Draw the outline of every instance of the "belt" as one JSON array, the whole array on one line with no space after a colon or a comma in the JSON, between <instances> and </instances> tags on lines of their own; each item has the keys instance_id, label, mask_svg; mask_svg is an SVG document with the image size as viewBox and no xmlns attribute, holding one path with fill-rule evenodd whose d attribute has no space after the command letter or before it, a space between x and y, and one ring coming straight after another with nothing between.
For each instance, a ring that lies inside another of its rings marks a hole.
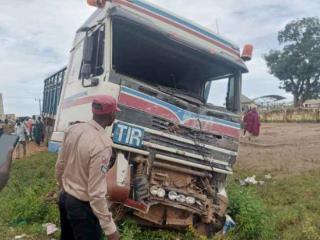
<instances>
[{"instance_id":1,"label":"belt","mask_svg":"<svg viewBox=\"0 0 320 240\"><path fill-rule=\"evenodd\" d=\"M67 197L78 201L84 204L90 204L89 201L83 201L75 197L68 193L63 189L61 190L61 194L65 195Z\"/></svg>"}]
</instances>

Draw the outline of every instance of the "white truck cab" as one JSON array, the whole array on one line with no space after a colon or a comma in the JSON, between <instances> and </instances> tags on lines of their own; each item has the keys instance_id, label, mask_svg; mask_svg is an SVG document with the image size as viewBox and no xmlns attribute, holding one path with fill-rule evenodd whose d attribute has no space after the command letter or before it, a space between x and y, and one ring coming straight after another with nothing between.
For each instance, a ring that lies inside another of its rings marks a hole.
<instances>
[{"instance_id":1,"label":"white truck cab","mask_svg":"<svg viewBox=\"0 0 320 240\"><path fill-rule=\"evenodd\" d=\"M93 98L100 95L110 95L117 99L121 111L117 116L114 125L106 130L114 142L110 174L116 182L109 192L123 211L122 216L130 216L139 219L141 223L150 223L161 226L185 227L193 224L199 231L205 229L206 233L217 231L222 228L228 200L224 187L227 175L232 174L232 166L236 160L240 130L240 102L242 74L248 71L238 47L228 40L196 24L144 1L138 0L114 0L107 3L103 8L99 9L77 30L64 81L53 134L49 146L50 151L57 151L62 140L64 131L69 125L79 121L87 121L92 118L91 105ZM229 79L224 108L207 103L211 83L220 79Z\"/></svg>"}]
</instances>

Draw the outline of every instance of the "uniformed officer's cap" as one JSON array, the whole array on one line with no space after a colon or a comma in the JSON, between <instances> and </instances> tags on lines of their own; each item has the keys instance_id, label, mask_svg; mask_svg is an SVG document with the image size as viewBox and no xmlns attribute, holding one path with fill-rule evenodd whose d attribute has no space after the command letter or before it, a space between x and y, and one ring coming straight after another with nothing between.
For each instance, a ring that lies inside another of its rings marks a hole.
<instances>
[{"instance_id":1,"label":"uniformed officer's cap","mask_svg":"<svg viewBox=\"0 0 320 240\"><path fill-rule=\"evenodd\" d=\"M117 112L121 111L120 110L117 106L117 102L116 101L113 97L109 96L101 96L94 98L94 99L92 103L92 112L97 115L102 115Z\"/></svg>"}]
</instances>

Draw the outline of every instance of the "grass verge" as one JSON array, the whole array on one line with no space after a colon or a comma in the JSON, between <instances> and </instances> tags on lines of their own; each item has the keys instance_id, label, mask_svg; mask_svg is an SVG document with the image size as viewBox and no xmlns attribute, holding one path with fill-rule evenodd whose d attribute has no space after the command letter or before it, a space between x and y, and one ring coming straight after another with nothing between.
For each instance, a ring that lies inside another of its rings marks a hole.
<instances>
[{"instance_id":1,"label":"grass verge","mask_svg":"<svg viewBox=\"0 0 320 240\"><path fill-rule=\"evenodd\" d=\"M57 224L59 217L55 201L54 194L57 190L56 182L53 174L56 155L47 153L38 153L25 159L17 160L13 162L9 183L0 194L0 225L1 239L13 239L13 236L25 234L29 235L24 239L50 239L44 233L42 224L49 222Z\"/></svg>"},{"instance_id":2,"label":"grass verge","mask_svg":"<svg viewBox=\"0 0 320 240\"><path fill-rule=\"evenodd\" d=\"M235 178L243 177L245 173L237 174L229 180L228 191L230 200L229 213L237 223L237 227L225 237L217 236L213 239L261 240L278 239L295 239L320 240L320 189L319 185L320 177L319 170L307 174L280 179L271 180L262 186L241 187ZM27 234L26 239L58 239L59 233L53 236L47 237L41 224L49 222L59 224L58 210L55 201L57 188L54 177L54 167L56 155L48 153L39 153L27 158L14 162L9 183L5 189L0 193L0 227L1 239L12 239L17 235ZM192 229L181 232L174 232L161 230L155 231L149 231L143 230L131 221L126 221L119 226L122 233L123 240L144 240L148 239L165 240L182 240L204 239L197 236Z\"/></svg>"}]
</instances>

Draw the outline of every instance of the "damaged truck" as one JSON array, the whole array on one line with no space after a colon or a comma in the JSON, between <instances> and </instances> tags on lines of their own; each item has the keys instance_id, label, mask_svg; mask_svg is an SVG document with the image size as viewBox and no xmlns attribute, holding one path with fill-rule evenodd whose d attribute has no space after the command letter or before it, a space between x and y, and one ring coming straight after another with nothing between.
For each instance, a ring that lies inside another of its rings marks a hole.
<instances>
[{"instance_id":1,"label":"damaged truck","mask_svg":"<svg viewBox=\"0 0 320 240\"><path fill-rule=\"evenodd\" d=\"M116 221L131 216L140 224L165 228L181 228L192 226L200 232L210 234L218 231L223 227L228 200L225 188L227 175L232 174L232 167L236 160L239 146L242 74L248 72L245 61L251 59L252 45L246 45L242 56L238 47L228 40L198 25L149 3L139 0L114 0L101 3L93 14L77 31L71 51L70 60L64 75L64 80L52 135L49 145L49 151L57 152L62 141L65 129L70 125L79 121L89 121L91 117L91 102L96 96L109 95L117 98L120 110L112 127L105 129L113 141L113 153L107 178L109 199L114 203L112 209ZM224 103L221 107L207 101L215 83L223 80L227 82L225 93Z\"/></svg>"}]
</instances>

